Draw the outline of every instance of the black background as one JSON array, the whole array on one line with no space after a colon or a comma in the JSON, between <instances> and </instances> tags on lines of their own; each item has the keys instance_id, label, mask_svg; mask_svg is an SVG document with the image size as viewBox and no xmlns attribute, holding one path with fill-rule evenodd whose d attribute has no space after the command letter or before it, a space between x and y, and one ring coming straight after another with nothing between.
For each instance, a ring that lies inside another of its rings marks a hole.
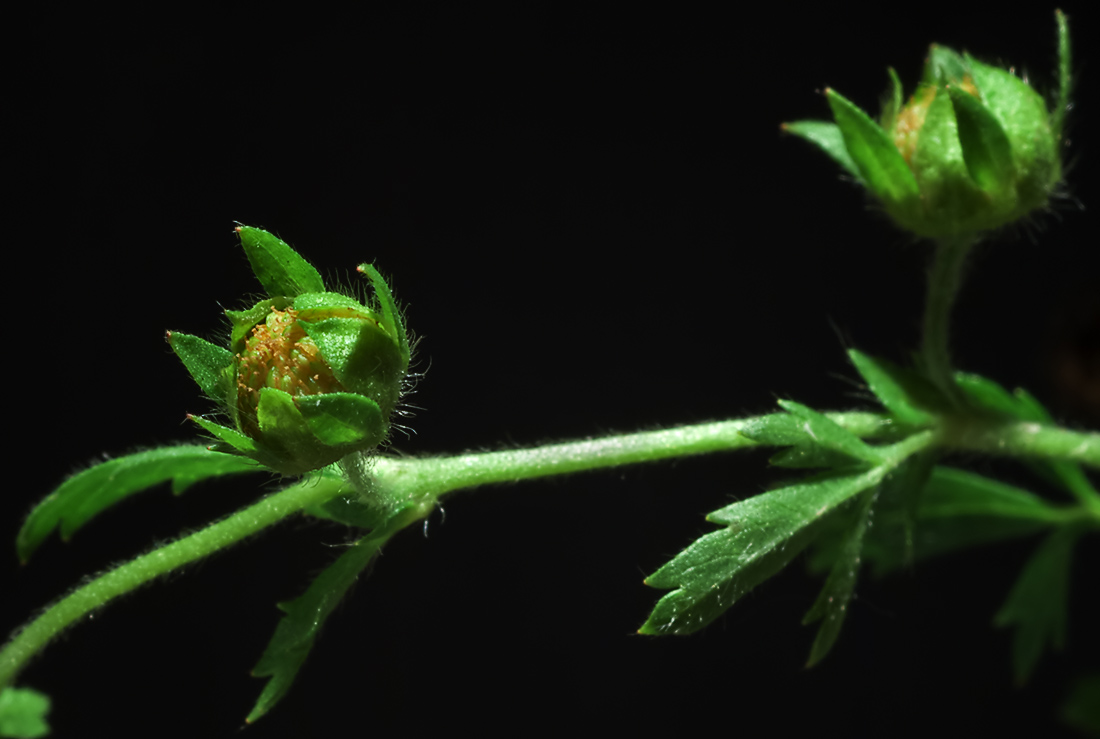
<instances>
[{"instance_id":1,"label":"black background","mask_svg":"<svg viewBox=\"0 0 1100 739\"><path fill-rule=\"evenodd\" d=\"M258 290L232 232L234 220L274 230L331 277L348 281L356 263L372 260L391 280L419 342L412 438L396 437L393 449L414 454L486 449L763 413L784 396L821 408L859 408L845 346L898 359L916 343L927 247L895 231L825 157L778 131L780 121L828 115L820 90L828 84L873 112L892 64L911 88L930 40L1016 66L1049 91L1055 54L1053 5L1005 15L929 7L905 16L763 6L736 14L559 9L545 4L489 12L426 11L401 17L181 16L167 18L43 15L20 30L23 52L9 74L10 222L7 392L15 401L0 536L12 541L24 512L69 473L108 455L197 437L183 414L209 411L162 338L166 328L217 337L220 313ZM478 490L449 498L427 532L404 531L330 620L289 696L245 735L262 737L450 729L551 730L605 724L621 729L791 731L815 726L868 734L1058 731L1054 711L1070 680L1100 662L1094 598L1097 539L1082 543L1072 585L1071 650L1044 661L1025 690L1012 686L1009 633L989 626L1035 542L1002 545L929 564L889 581L864 581L837 648L818 669L802 669L814 632L798 624L819 587L798 562L701 634L685 639L646 639L634 633L659 595L641 579L710 526L702 514L769 484L764 454L746 453ZM20 678L53 697L55 735L220 736L235 733L263 684L248 675L279 619L274 602L295 597L347 540L342 528L296 520L146 588L72 629ZM1095 149L1085 136L1095 116L1093 27L1067 3L1080 53L1067 194L1028 229L982 247L956 312L956 364L1035 391L1067 425L1096 428L1098 419L1064 369L1087 354L1100 266L1095 217ZM179 499L154 491L103 515L66 544L51 539L26 567L5 556L0 615L7 630L84 577L248 503L265 487L242 478L195 488ZM1032 485L1014 466L975 458L954 461Z\"/></svg>"}]
</instances>

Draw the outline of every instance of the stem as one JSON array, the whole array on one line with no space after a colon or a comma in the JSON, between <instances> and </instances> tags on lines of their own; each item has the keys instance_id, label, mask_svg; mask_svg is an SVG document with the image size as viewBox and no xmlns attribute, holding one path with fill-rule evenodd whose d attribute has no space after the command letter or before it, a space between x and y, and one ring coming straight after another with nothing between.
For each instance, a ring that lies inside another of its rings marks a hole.
<instances>
[{"instance_id":1,"label":"stem","mask_svg":"<svg viewBox=\"0 0 1100 739\"><path fill-rule=\"evenodd\" d=\"M954 381L949 352L949 327L951 310L962 281L962 274L967 256L975 242L970 235L938 240L929 276L923 324L923 339L921 353L925 372L934 385L958 408L962 405L962 396Z\"/></svg>"},{"instance_id":2,"label":"stem","mask_svg":"<svg viewBox=\"0 0 1100 739\"><path fill-rule=\"evenodd\" d=\"M321 503L345 490L345 484L338 478L313 476L300 481L289 488L267 497L202 530L140 556L89 582L51 606L40 616L22 630L0 653L0 687L9 684L32 656L42 649L68 625L116 597L126 593L155 578L231 545L305 507Z\"/></svg>"},{"instance_id":3,"label":"stem","mask_svg":"<svg viewBox=\"0 0 1100 739\"><path fill-rule=\"evenodd\" d=\"M627 434L533 448L453 456L403 459L384 457L376 459L372 468L374 483L388 498L405 499L427 496L436 498L453 491L493 483L508 482L718 451L727 451L756 446L755 442L739 434L739 430L757 419L743 419L674 428L665 430ZM862 438L881 436L892 430L891 422L884 415L869 413L827 413L830 419Z\"/></svg>"}]
</instances>

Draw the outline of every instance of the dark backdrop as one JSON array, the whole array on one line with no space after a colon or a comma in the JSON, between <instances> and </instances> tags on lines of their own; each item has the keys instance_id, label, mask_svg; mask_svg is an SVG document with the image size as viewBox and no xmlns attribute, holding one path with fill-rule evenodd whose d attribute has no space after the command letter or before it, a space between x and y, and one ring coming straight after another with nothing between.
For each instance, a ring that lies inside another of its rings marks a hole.
<instances>
[{"instance_id":1,"label":"dark backdrop","mask_svg":"<svg viewBox=\"0 0 1100 739\"><path fill-rule=\"evenodd\" d=\"M826 84L874 111L891 64L911 89L930 40L1025 69L1044 91L1052 87L1054 7L1042 4L1008 15L931 8L874 16L763 5L734 15L563 10L544 4L494 12L424 12L395 18L175 16L169 20L45 14L19 31L20 56L8 73L11 239L8 243L8 394L15 399L0 534L10 542L25 511L70 472L109 454L197 437L183 414L209 410L163 340L165 328L217 336L221 309L258 290L232 232L234 220L274 230L328 274L345 280L359 261L374 261L391 279L419 341L413 436L394 440L401 453L438 453L493 448L762 413L784 396L821 408L857 408L845 346L900 359L916 342L927 248L896 232L824 156L778 131L780 121L827 115ZM710 526L701 515L769 484L764 455L745 453L481 490L449 498L427 533L404 531L332 618L287 699L246 735L262 737L509 727L517 733L606 722L627 731L669 724L686 735L721 723L740 735L820 726L867 734L1047 731L1069 680L1100 662L1086 561L1097 562L1097 541L1082 544L1072 592L1071 650L1042 662L1029 687L1012 686L1009 634L989 626L1035 542L1004 545L925 565L893 580L863 583L836 651L816 670L802 669L814 632L798 625L818 589L799 561L698 636L649 639L633 633L658 597L641 579ZM248 676L278 619L275 602L295 597L347 537L333 525L293 521L127 598L71 631L23 674L23 683L52 694L58 737L110 725L115 736L221 736L236 732L263 683ZM1069 425L1098 425L1064 368L1093 352L1098 266L1095 214L1095 149L1084 135L1096 114L1090 25L1067 2L1080 52L1068 196L1016 236L984 247L958 306L954 345L959 366L1033 389ZM132 499L63 544L51 539L25 568L4 557L2 613L5 630L85 576L245 504L265 488L244 478L197 487L177 500L162 490ZM956 459L1030 485L1014 466Z\"/></svg>"}]
</instances>

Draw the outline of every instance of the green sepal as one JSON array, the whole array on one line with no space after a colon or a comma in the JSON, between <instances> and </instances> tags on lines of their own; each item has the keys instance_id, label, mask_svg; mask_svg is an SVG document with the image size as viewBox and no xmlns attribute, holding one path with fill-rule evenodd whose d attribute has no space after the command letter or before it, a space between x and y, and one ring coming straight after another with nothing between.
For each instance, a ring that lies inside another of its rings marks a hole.
<instances>
[{"instance_id":1,"label":"green sepal","mask_svg":"<svg viewBox=\"0 0 1100 739\"><path fill-rule=\"evenodd\" d=\"M294 297L303 293L324 292L326 288L318 271L287 244L272 234L259 228L241 226L237 228L243 247L255 274L263 287L271 297L285 296Z\"/></svg>"},{"instance_id":2,"label":"green sepal","mask_svg":"<svg viewBox=\"0 0 1100 739\"><path fill-rule=\"evenodd\" d=\"M249 309L241 311L225 310L226 315L231 323L231 334L230 345L232 353L238 353L244 350L246 345L246 340L256 326L264 321L273 308L283 309L288 302L284 300L268 299L259 302Z\"/></svg>"},{"instance_id":3,"label":"green sepal","mask_svg":"<svg viewBox=\"0 0 1100 739\"><path fill-rule=\"evenodd\" d=\"M14 739L36 739L47 735L51 732L45 718L51 707L51 700L47 695L31 689L7 686L0 688L0 737L10 737Z\"/></svg>"},{"instance_id":4,"label":"green sepal","mask_svg":"<svg viewBox=\"0 0 1100 739\"><path fill-rule=\"evenodd\" d=\"M949 85L947 89L955 114L959 140L965 165L973 181L983 190L997 198L1015 198L1012 185L1016 175L1010 143L1000 122L978 98L956 85Z\"/></svg>"},{"instance_id":5,"label":"green sepal","mask_svg":"<svg viewBox=\"0 0 1100 739\"><path fill-rule=\"evenodd\" d=\"M935 44L931 44L926 59L921 85L940 87L953 83L961 81L970 74L970 70L966 58L948 47Z\"/></svg>"},{"instance_id":6,"label":"green sepal","mask_svg":"<svg viewBox=\"0 0 1100 739\"><path fill-rule=\"evenodd\" d=\"M806 667L812 667L827 655L840 633L855 587L859 572L863 538L868 527L872 508L876 498L876 490L868 490L863 493L856 522L850 529L841 547L840 553L819 595L803 619L802 624L808 625L819 620L823 621L813 643Z\"/></svg>"},{"instance_id":7,"label":"green sepal","mask_svg":"<svg viewBox=\"0 0 1100 739\"><path fill-rule=\"evenodd\" d=\"M255 458L260 452L259 448L254 440L236 430L210 421L197 415L189 414L188 419L196 423L222 443L217 450L224 452L231 450L238 453Z\"/></svg>"},{"instance_id":8,"label":"green sepal","mask_svg":"<svg viewBox=\"0 0 1100 739\"><path fill-rule=\"evenodd\" d=\"M308 514L315 517L333 521L352 527L368 530L372 530L383 524L388 514L388 509L383 506L373 506L366 504L358 493L353 493L346 495L339 495L318 506L313 506L303 510Z\"/></svg>"},{"instance_id":9,"label":"green sepal","mask_svg":"<svg viewBox=\"0 0 1100 739\"><path fill-rule=\"evenodd\" d=\"M253 461L212 453L202 446L177 446L160 448L119 457L99 464L73 475L37 505L26 518L16 538L16 549L20 560L26 562L31 555L54 530L58 529L62 539L67 540L85 524L101 512L129 496L170 480L172 492L178 495L200 480L236 473L262 471Z\"/></svg>"},{"instance_id":10,"label":"green sepal","mask_svg":"<svg viewBox=\"0 0 1100 739\"><path fill-rule=\"evenodd\" d=\"M280 621L266 649L252 672L253 676L270 678L245 722L252 723L268 712L287 692L310 651L321 627L351 586L381 548L394 534L418 518L417 505L394 512L370 535L357 541L315 579L301 596L289 602L277 604L286 615Z\"/></svg>"},{"instance_id":11,"label":"green sepal","mask_svg":"<svg viewBox=\"0 0 1100 739\"><path fill-rule=\"evenodd\" d=\"M207 397L211 398L221 403L226 403L229 396L230 389L225 370L233 363L233 354L224 348L213 344L198 337L183 333L170 331L166 334L169 345Z\"/></svg>"},{"instance_id":12,"label":"green sepal","mask_svg":"<svg viewBox=\"0 0 1100 739\"><path fill-rule=\"evenodd\" d=\"M1065 116L1069 107L1072 84L1071 47L1068 28L1068 19L1062 11L1056 9L1057 36L1058 42L1058 66L1056 71L1058 79L1058 92L1054 101L1050 121L1052 132L1060 147L1064 143L1064 126Z\"/></svg>"},{"instance_id":13,"label":"green sepal","mask_svg":"<svg viewBox=\"0 0 1100 739\"><path fill-rule=\"evenodd\" d=\"M897 421L916 426L929 425L935 418L927 409L940 407L945 408L946 404L933 385L915 372L905 370L886 360L869 356L852 348L848 353L849 358L872 392Z\"/></svg>"},{"instance_id":14,"label":"green sepal","mask_svg":"<svg viewBox=\"0 0 1100 739\"><path fill-rule=\"evenodd\" d=\"M825 153L837 163L860 184L865 184L859 169L849 154L840 129L835 123L821 121L808 120L781 124L781 129L786 132L797 136L815 145Z\"/></svg>"},{"instance_id":15,"label":"green sepal","mask_svg":"<svg viewBox=\"0 0 1100 739\"><path fill-rule=\"evenodd\" d=\"M938 88L927 108L910 162L923 195L921 228L935 228L937 234L974 230L987 227L985 223L975 219L987 219L991 209L990 199L971 178L963 155L954 108L950 96Z\"/></svg>"},{"instance_id":16,"label":"green sepal","mask_svg":"<svg viewBox=\"0 0 1100 739\"><path fill-rule=\"evenodd\" d=\"M387 430L386 421L377 403L363 396L351 393L336 392L322 395L299 397L297 407L314 436L324 444L334 446L340 445L375 446L385 438Z\"/></svg>"},{"instance_id":17,"label":"green sepal","mask_svg":"<svg viewBox=\"0 0 1100 739\"><path fill-rule=\"evenodd\" d=\"M995 617L994 624L1000 627L1016 626L1012 648L1013 669L1018 683L1025 683L1048 644L1056 650L1065 646L1069 570L1072 558L1072 548L1083 531L1079 526L1060 527L1045 539L1025 565L1007 600Z\"/></svg>"},{"instance_id":18,"label":"green sepal","mask_svg":"<svg viewBox=\"0 0 1100 739\"><path fill-rule=\"evenodd\" d=\"M276 388L264 387L260 389L257 410L257 422L261 436L260 444L279 450L289 457L295 458L310 457L310 451L319 444L311 431L303 415L290 394ZM327 464L337 460L330 460Z\"/></svg>"},{"instance_id":19,"label":"green sepal","mask_svg":"<svg viewBox=\"0 0 1100 739\"><path fill-rule=\"evenodd\" d=\"M972 79L981 94L983 104L999 122L1011 147L1016 174L1015 193L1011 210L1005 209L1013 217L1018 217L1046 204L1051 190L1061 177L1061 165L1058 148L1059 142L1051 128L1051 118L1043 98L1027 83L1005 70L982 63L968 56Z\"/></svg>"},{"instance_id":20,"label":"green sepal","mask_svg":"<svg viewBox=\"0 0 1100 739\"><path fill-rule=\"evenodd\" d=\"M399 341L399 349L406 369L411 357L411 351L402 317L387 283L373 265L367 264L361 264L357 269L361 273L366 275L372 286L383 317L383 324L387 331Z\"/></svg>"},{"instance_id":21,"label":"green sepal","mask_svg":"<svg viewBox=\"0 0 1100 739\"><path fill-rule=\"evenodd\" d=\"M847 151L861 175L861 179L872 193L892 209L912 210L919 207L920 191L916 179L890 136L863 111L832 89L826 89L826 96L844 140Z\"/></svg>"},{"instance_id":22,"label":"green sepal","mask_svg":"<svg viewBox=\"0 0 1100 739\"><path fill-rule=\"evenodd\" d=\"M890 87L883 99L882 112L880 116L880 124L884 130L889 131L893 130L896 124L897 117L902 108L904 103L903 88L899 77L893 67L888 67L887 71L890 79Z\"/></svg>"},{"instance_id":23,"label":"green sepal","mask_svg":"<svg viewBox=\"0 0 1100 739\"><path fill-rule=\"evenodd\" d=\"M400 353L399 343L372 319L337 317L330 317L315 321L300 319L299 324L316 345L336 378L346 390L369 397L377 403L387 417L400 398L401 385L407 366Z\"/></svg>"}]
</instances>

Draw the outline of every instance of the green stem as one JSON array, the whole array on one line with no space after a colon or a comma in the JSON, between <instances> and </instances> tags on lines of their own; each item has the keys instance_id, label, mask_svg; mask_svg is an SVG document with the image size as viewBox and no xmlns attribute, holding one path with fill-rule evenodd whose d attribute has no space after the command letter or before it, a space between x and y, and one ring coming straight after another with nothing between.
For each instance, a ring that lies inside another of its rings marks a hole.
<instances>
[{"instance_id":1,"label":"green stem","mask_svg":"<svg viewBox=\"0 0 1100 739\"><path fill-rule=\"evenodd\" d=\"M321 476L307 478L284 490L263 499L204 529L149 552L98 577L57 602L15 636L0 653L0 687L11 683L27 661L70 624L116 597L126 593L157 577L229 546L306 507L324 502L347 488L341 479Z\"/></svg>"},{"instance_id":2,"label":"green stem","mask_svg":"<svg viewBox=\"0 0 1100 739\"><path fill-rule=\"evenodd\" d=\"M962 406L962 396L953 378L949 349L949 328L951 311L962 280L963 269L968 255L975 242L972 237L957 237L938 241L929 275L923 325L922 357L925 371L932 382L957 408Z\"/></svg>"}]
</instances>

